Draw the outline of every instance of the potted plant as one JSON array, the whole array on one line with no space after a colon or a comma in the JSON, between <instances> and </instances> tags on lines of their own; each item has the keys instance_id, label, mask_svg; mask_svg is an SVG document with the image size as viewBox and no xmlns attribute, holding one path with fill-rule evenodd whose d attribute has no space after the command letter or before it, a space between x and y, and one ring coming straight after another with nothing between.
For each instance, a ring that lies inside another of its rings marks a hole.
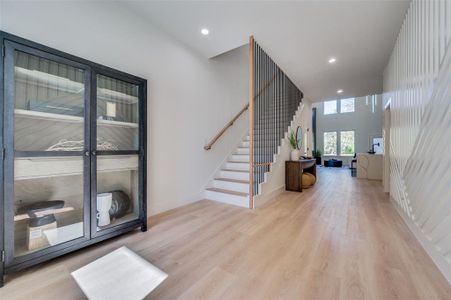
<instances>
[{"instance_id":1,"label":"potted plant","mask_svg":"<svg viewBox=\"0 0 451 300\"><path fill-rule=\"evenodd\" d=\"M290 136L289 137L289 141L292 149L291 153L291 157L290 157L292 161L296 161L299 160L301 153L298 147L296 136L294 130L291 130Z\"/></svg>"},{"instance_id":2,"label":"potted plant","mask_svg":"<svg viewBox=\"0 0 451 300\"><path fill-rule=\"evenodd\" d=\"M313 149L312 154L314 158L315 156L316 162L317 165L321 165L321 156L322 154L320 150L314 150Z\"/></svg>"}]
</instances>

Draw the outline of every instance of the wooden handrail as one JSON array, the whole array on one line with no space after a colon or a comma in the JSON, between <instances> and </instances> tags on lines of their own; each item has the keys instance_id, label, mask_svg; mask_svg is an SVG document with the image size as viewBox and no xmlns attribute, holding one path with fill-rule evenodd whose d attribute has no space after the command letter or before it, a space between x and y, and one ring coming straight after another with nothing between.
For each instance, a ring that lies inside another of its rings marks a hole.
<instances>
[{"instance_id":1,"label":"wooden handrail","mask_svg":"<svg viewBox=\"0 0 451 300\"><path fill-rule=\"evenodd\" d=\"M232 119L231 121L226 124L212 140L206 145L204 147L205 150L210 150L212 146L224 133L228 128L232 126L237 119L249 108L249 104L246 104Z\"/></svg>"},{"instance_id":2,"label":"wooden handrail","mask_svg":"<svg viewBox=\"0 0 451 300\"><path fill-rule=\"evenodd\" d=\"M266 82L266 83L258 92L254 97L254 100L261 95L262 92L271 85L271 83L275 80L277 75L275 73L274 75L271 79Z\"/></svg>"},{"instance_id":3,"label":"wooden handrail","mask_svg":"<svg viewBox=\"0 0 451 300\"><path fill-rule=\"evenodd\" d=\"M236 114L232 120L226 124L212 140L206 145L204 147L205 150L210 150L215 142L222 136L227 129L233 125L235 121L239 118L241 114L249 108L249 102L245 107L243 107L241 111ZM275 74L260 90L254 97L253 95L254 100L267 88L269 87L271 83L275 80L276 76Z\"/></svg>"}]
</instances>

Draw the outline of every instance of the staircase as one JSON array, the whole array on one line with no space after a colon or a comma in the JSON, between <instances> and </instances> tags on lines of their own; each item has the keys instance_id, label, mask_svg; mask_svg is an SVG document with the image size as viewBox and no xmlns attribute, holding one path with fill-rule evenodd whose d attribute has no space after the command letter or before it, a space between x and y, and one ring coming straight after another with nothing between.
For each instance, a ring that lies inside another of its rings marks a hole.
<instances>
[{"instance_id":1,"label":"staircase","mask_svg":"<svg viewBox=\"0 0 451 300\"><path fill-rule=\"evenodd\" d=\"M260 196L264 191L263 187L272 188L266 181L272 177L270 173L278 156L283 155L284 159L279 159L275 170L280 170L284 160L288 159L290 150L288 143L283 143L287 135L287 131L293 124L293 119L301 108L303 93L277 65L255 41L252 35L249 40L249 103L244 106L203 148L207 151L211 150L213 146L245 111L249 110L249 131L252 141L252 156L249 155L249 136L244 137L239 145L220 167L204 192L204 198L253 209L255 205L255 198ZM284 175L279 172L277 179ZM252 169L252 176L248 173Z\"/></svg>"},{"instance_id":2,"label":"staircase","mask_svg":"<svg viewBox=\"0 0 451 300\"><path fill-rule=\"evenodd\" d=\"M221 202L249 208L249 136L246 136L235 150L223 164L217 174L208 187L204 190L204 198Z\"/></svg>"}]
</instances>

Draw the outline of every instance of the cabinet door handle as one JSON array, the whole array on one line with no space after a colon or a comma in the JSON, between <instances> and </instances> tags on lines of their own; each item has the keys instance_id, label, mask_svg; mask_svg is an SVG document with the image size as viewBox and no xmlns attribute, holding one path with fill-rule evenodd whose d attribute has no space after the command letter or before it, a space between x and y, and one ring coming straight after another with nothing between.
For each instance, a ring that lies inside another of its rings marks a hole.
<instances>
[{"instance_id":1,"label":"cabinet door handle","mask_svg":"<svg viewBox=\"0 0 451 300\"><path fill-rule=\"evenodd\" d=\"M90 152L89 151L85 151L84 155L87 156L91 155L90 154Z\"/></svg>"},{"instance_id":2,"label":"cabinet door handle","mask_svg":"<svg viewBox=\"0 0 451 300\"><path fill-rule=\"evenodd\" d=\"M96 151L93 151L91 152L93 156L96 156Z\"/></svg>"}]
</instances>

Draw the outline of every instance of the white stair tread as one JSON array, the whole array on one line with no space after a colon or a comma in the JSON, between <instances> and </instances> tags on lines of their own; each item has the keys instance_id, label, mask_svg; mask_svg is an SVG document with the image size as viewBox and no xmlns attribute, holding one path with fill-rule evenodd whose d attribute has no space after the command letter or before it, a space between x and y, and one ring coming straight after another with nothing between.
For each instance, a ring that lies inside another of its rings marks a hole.
<instances>
[{"instance_id":1,"label":"white stair tread","mask_svg":"<svg viewBox=\"0 0 451 300\"><path fill-rule=\"evenodd\" d=\"M239 192L235 191L228 190L216 188L210 187L212 188L208 188L205 190L216 192L228 194L238 196L242 196L247 197L248 195L248 193Z\"/></svg>"},{"instance_id":2,"label":"white stair tread","mask_svg":"<svg viewBox=\"0 0 451 300\"><path fill-rule=\"evenodd\" d=\"M215 180L224 181L232 182L237 183L249 184L249 181L247 180L242 180L234 179L226 178L218 177L220 178L215 178Z\"/></svg>"}]
</instances>

